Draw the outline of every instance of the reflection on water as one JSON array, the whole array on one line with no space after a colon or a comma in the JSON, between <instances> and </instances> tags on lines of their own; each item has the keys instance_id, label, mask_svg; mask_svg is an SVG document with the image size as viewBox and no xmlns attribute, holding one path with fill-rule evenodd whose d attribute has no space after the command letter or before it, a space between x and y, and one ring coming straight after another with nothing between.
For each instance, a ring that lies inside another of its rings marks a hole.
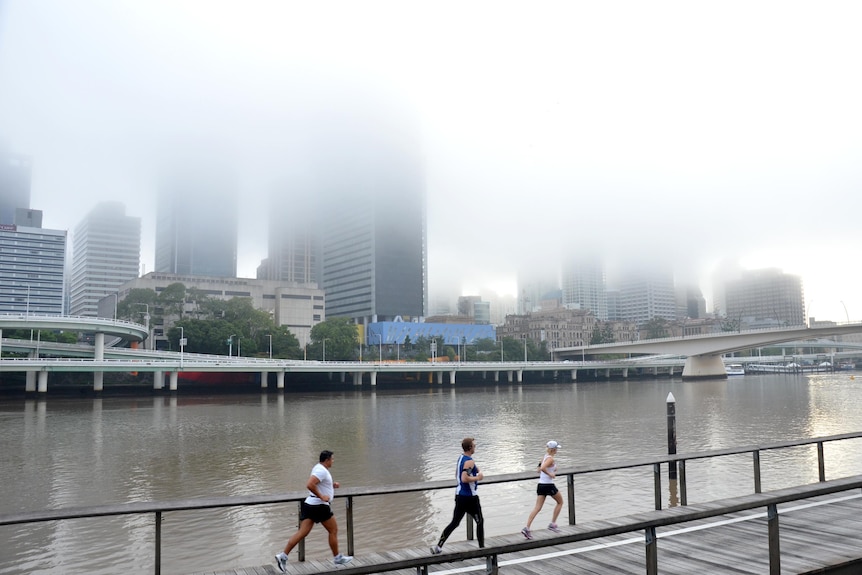
<instances>
[{"instance_id":1,"label":"reflection on water","mask_svg":"<svg viewBox=\"0 0 862 575\"><path fill-rule=\"evenodd\" d=\"M342 391L235 396L75 399L0 402L0 451L5 459L0 474L4 492L0 513L135 501L275 493L302 489L321 449L335 451L334 478L346 487L390 485L452 478L462 437L477 437L476 462L487 476L535 469L548 439L563 443L557 458L562 469L666 453L666 396L671 391L676 399L678 449L679 453L766 443L862 430L861 383L847 374L803 376L765 375L692 383L666 379L622 382L545 385L492 384L485 388L436 385L420 390ZM144 515L0 527L0 574L153 572L154 517ZM176 574L267 564L297 526L297 507L290 504L164 514L162 572ZM434 540L452 515L453 490L374 497L355 500L356 552L423 545ZM651 467L576 477L577 520L581 521L653 509ZM753 492L751 455L687 462L688 502L693 503ZM489 536L519 531L535 500L535 482L479 487ZM817 480L816 447L802 447L761 454L764 491ZM825 446L827 478L862 473L858 439ZM328 556L325 531L318 527L306 540L309 558ZM346 547L343 500L336 499L342 546ZM663 475L666 505L679 496ZM550 520L549 505L535 523ZM465 537L463 527L452 540Z\"/></svg>"}]
</instances>

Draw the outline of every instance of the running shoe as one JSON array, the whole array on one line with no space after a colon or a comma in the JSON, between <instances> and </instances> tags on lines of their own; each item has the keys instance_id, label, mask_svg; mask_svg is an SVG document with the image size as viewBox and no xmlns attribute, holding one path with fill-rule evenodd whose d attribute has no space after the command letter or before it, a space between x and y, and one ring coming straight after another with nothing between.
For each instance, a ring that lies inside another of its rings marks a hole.
<instances>
[{"instance_id":1,"label":"running shoe","mask_svg":"<svg viewBox=\"0 0 862 575\"><path fill-rule=\"evenodd\" d=\"M340 553L334 557L334 564L337 565L341 565L346 564L353 560L353 556L345 556Z\"/></svg>"},{"instance_id":2,"label":"running shoe","mask_svg":"<svg viewBox=\"0 0 862 575\"><path fill-rule=\"evenodd\" d=\"M286 567L288 560L288 556L282 553L279 554L274 557L279 570L284 573L286 572Z\"/></svg>"},{"instance_id":3,"label":"running shoe","mask_svg":"<svg viewBox=\"0 0 862 575\"><path fill-rule=\"evenodd\" d=\"M533 539L533 537L530 529L526 527L521 530L521 532L525 537L527 539Z\"/></svg>"},{"instance_id":4,"label":"running shoe","mask_svg":"<svg viewBox=\"0 0 862 575\"><path fill-rule=\"evenodd\" d=\"M442 552L442 548L438 545L433 545L430 549L431 554L439 554Z\"/></svg>"},{"instance_id":5,"label":"running shoe","mask_svg":"<svg viewBox=\"0 0 862 575\"><path fill-rule=\"evenodd\" d=\"M561 530L556 523L550 523L547 528L553 532L558 533L562 532L561 531Z\"/></svg>"}]
</instances>

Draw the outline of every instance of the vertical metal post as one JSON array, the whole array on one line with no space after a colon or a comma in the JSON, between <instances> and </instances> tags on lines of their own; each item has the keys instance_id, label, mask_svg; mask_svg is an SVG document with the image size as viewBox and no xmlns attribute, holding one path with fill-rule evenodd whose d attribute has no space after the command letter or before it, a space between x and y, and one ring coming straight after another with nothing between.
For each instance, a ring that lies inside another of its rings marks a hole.
<instances>
[{"instance_id":1,"label":"vertical metal post","mask_svg":"<svg viewBox=\"0 0 862 575\"><path fill-rule=\"evenodd\" d=\"M669 393L666 400L667 406L667 432L668 454L674 456L677 452L676 423L675 414L675 399L672 393ZM676 462L668 462L668 480L673 480L677 479L677 467Z\"/></svg>"},{"instance_id":2,"label":"vertical metal post","mask_svg":"<svg viewBox=\"0 0 862 575\"><path fill-rule=\"evenodd\" d=\"M305 562L305 541L303 538L298 545L298 558L300 562ZM298 529L301 525L301 502L297 502L297 511Z\"/></svg>"},{"instance_id":3,"label":"vertical metal post","mask_svg":"<svg viewBox=\"0 0 862 575\"><path fill-rule=\"evenodd\" d=\"M568 506L569 522L570 525L576 525L576 510L575 499L574 476L573 474L568 474L567 477Z\"/></svg>"},{"instance_id":4,"label":"vertical metal post","mask_svg":"<svg viewBox=\"0 0 862 575\"><path fill-rule=\"evenodd\" d=\"M753 463L754 483L754 487L755 493L761 493L761 480L760 463L760 459L759 450L755 450L753 453Z\"/></svg>"},{"instance_id":5,"label":"vertical metal post","mask_svg":"<svg viewBox=\"0 0 862 575\"><path fill-rule=\"evenodd\" d=\"M486 575L498 575L499 572L498 567L498 559L497 554L486 556Z\"/></svg>"},{"instance_id":6,"label":"vertical metal post","mask_svg":"<svg viewBox=\"0 0 862 575\"><path fill-rule=\"evenodd\" d=\"M767 509L768 523L768 541L769 553L770 575L781 575L780 554L779 522L777 508L777 504L770 504Z\"/></svg>"},{"instance_id":7,"label":"vertical metal post","mask_svg":"<svg viewBox=\"0 0 862 575\"><path fill-rule=\"evenodd\" d=\"M817 444L818 464L819 482L826 482L825 473L825 465L823 445L823 441L818 441Z\"/></svg>"},{"instance_id":8,"label":"vertical metal post","mask_svg":"<svg viewBox=\"0 0 862 575\"><path fill-rule=\"evenodd\" d=\"M155 575L160 575L161 569L161 531L162 515L161 511L156 511L155 516L155 564L154 571Z\"/></svg>"},{"instance_id":9,"label":"vertical metal post","mask_svg":"<svg viewBox=\"0 0 862 575\"><path fill-rule=\"evenodd\" d=\"M646 571L647 575L657 575L658 571L657 566L657 540L655 527L649 527L645 529L646 561Z\"/></svg>"},{"instance_id":10,"label":"vertical metal post","mask_svg":"<svg viewBox=\"0 0 862 575\"><path fill-rule=\"evenodd\" d=\"M353 556L354 554L354 527L353 504L353 496L347 496L346 505L346 517L347 539L348 555Z\"/></svg>"},{"instance_id":11,"label":"vertical metal post","mask_svg":"<svg viewBox=\"0 0 862 575\"><path fill-rule=\"evenodd\" d=\"M685 464L685 460L679 460L679 474L680 496L680 502L682 506L687 506L687 488L686 481Z\"/></svg>"},{"instance_id":12,"label":"vertical metal post","mask_svg":"<svg viewBox=\"0 0 862 575\"><path fill-rule=\"evenodd\" d=\"M466 524L466 536L467 540L474 540L474 522L472 516L468 514Z\"/></svg>"},{"instance_id":13,"label":"vertical metal post","mask_svg":"<svg viewBox=\"0 0 862 575\"><path fill-rule=\"evenodd\" d=\"M660 463L656 463L653 465L654 473L654 484L655 510L662 510L661 493L661 467Z\"/></svg>"}]
</instances>

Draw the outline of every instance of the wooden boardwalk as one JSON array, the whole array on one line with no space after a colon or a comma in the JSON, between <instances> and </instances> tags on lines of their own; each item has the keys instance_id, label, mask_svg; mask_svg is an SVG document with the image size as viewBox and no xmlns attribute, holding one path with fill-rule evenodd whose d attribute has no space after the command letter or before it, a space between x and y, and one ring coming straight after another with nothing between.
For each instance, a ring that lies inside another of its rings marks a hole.
<instances>
[{"instance_id":1,"label":"wooden boardwalk","mask_svg":"<svg viewBox=\"0 0 862 575\"><path fill-rule=\"evenodd\" d=\"M839 574L862 573L862 494L858 490L779 504L781 574L830 573ZM767 515L763 510L751 510L657 529L658 573L670 575L715 574L770 574ZM647 573L644 531L640 531L504 554L499 555L499 573L507 575L517 575ZM383 554L396 563L399 558L407 560L429 554L427 546L382 554L359 554L350 565L334 568L330 561L290 562L287 571L292 575L305 575L327 571L350 573L371 563L380 563ZM428 572L441 575L460 573L485 573L487 563L480 557L452 563L429 566ZM280 573L273 563L260 566L197 575L276 575ZM563 535L577 533L585 528L600 529L626 522L627 517L563 528ZM518 535L487 538L486 547L504 546L524 539ZM476 549L476 543L460 541L447 543L446 552ZM535 531L536 542L560 537L547 531ZM401 575L416 575L416 568L386 572ZM655 513L685 513L685 507Z\"/></svg>"}]
</instances>

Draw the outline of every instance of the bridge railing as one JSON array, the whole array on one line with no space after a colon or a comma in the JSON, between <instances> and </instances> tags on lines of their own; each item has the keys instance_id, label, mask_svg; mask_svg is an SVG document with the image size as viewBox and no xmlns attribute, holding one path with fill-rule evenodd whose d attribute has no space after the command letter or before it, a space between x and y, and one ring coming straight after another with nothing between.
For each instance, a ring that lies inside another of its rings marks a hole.
<instances>
[{"instance_id":1,"label":"bridge railing","mask_svg":"<svg viewBox=\"0 0 862 575\"><path fill-rule=\"evenodd\" d=\"M569 525L576 525L576 506L575 477L610 471L646 467L652 467L655 510L662 510L661 465L679 465L680 504L684 506L688 505L685 465L688 461L708 459L750 453L752 457L752 487L755 494L761 493L761 452L811 445L817 448L818 482L826 482L824 447L826 443L862 438L862 432L842 434L767 444L671 455L615 462L595 466L558 470L557 476L566 477ZM162 547L161 526L163 513L194 510L292 503L299 504L307 495L306 491L269 495L202 498L168 501L154 501L75 508L66 508L0 515L0 526L97 517L144 514L153 514L155 529L154 547L155 575L161 574L161 553ZM349 554L354 555L354 505L357 498L390 494L424 492L453 488L450 480L375 487L340 488L338 498L346 499L346 534ZM520 472L484 478L482 484L487 485L536 480L536 472ZM473 539L473 522L467 517L467 539ZM298 551L300 560L304 560L304 541Z\"/></svg>"}]
</instances>

